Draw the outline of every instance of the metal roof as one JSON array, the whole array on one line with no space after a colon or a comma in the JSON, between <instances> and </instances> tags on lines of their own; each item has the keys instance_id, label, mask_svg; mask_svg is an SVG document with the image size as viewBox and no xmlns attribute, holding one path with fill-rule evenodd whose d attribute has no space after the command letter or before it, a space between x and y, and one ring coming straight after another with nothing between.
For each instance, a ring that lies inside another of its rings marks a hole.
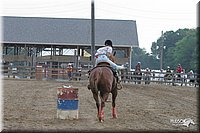
<instances>
[{"instance_id":1,"label":"metal roof","mask_svg":"<svg viewBox=\"0 0 200 133\"><path fill-rule=\"evenodd\" d=\"M6 16L2 16L3 26L3 43L16 43L16 44L20 43L43 44L67 45L76 45L91 46L91 19L64 18L54 18L32 17L22 17ZM130 20L117 20L99 19L95 19L95 45L99 46L103 45L106 39L111 39L114 46L125 47L138 47L138 38L137 34L136 21Z\"/></svg>"}]
</instances>

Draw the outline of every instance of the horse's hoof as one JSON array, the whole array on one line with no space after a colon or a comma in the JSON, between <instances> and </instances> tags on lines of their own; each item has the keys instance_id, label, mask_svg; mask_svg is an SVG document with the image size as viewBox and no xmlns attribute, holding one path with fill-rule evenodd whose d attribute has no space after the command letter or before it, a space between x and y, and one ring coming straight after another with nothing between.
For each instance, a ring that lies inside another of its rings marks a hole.
<instances>
[{"instance_id":1,"label":"horse's hoof","mask_svg":"<svg viewBox=\"0 0 200 133\"><path fill-rule=\"evenodd\" d=\"M113 119L116 119L117 117L117 115L113 115Z\"/></svg>"},{"instance_id":2,"label":"horse's hoof","mask_svg":"<svg viewBox=\"0 0 200 133\"><path fill-rule=\"evenodd\" d=\"M111 102L111 100L107 100L104 102Z\"/></svg>"},{"instance_id":3,"label":"horse's hoof","mask_svg":"<svg viewBox=\"0 0 200 133\"><path fill-rule=\"evenodd\" d=\"M100 120L101 123L103 123L103 120Z\"/></svg>"},{"instance_id":4,"label":"horse's hoof","mask_svg":"<svg viewBox=\"0 0 200 133\"><path fill-rule=\"evenodd\" d=\"M105 120L103 118L99 118L99 122L103 123L102 122Z\"/></svg>"}]
</instances>

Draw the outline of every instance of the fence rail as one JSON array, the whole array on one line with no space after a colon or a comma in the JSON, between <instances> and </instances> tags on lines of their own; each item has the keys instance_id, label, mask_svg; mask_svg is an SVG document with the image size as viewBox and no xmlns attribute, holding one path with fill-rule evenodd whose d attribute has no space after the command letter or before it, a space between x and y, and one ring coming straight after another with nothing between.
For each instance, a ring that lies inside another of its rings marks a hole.
<instances>
[{"instance_id":1,"label":"fence rail","mask_svg":"<svg viewBox=\"0 0 200 133\"><path fill-rule=\"evenodd\" d=\"M177 85L175 84L185 85L189 85L193 84L195 86L199 85L199 74L193 74L193 78L189 77L189 75L185 73L181 73L154 72L149 73L149 74L144 71L141 72L141 75L134 75L134 71L127 71L125 72L121 71L119 75L122 82L127 83L131 83L140 84L144 83L145 84L155 83L166 84ZM37 80L46 79L68 79L66 68L63 68L56 66L51 67L47 66L38 66L34 67L30 66L17 66L3 65L1 71L1 72L4 76L5 77L12 78L10 77L17 78L22 78L39 79ZM73 75L73 80L87 80L88 78L88 73L87 73L89 69L85 68L81 72L76 68L74 68ZM172 74L172 75L171 79L163 76L167 74ZM177 74L181 76L178 78Z\"/></svg>"},{"instance_id":2,"label":"fence rail","mask_svg":"<svg viewBox=\"0 0 200 133\"><path fill-rule=\"evenodd\" d=\"M61 68L53 66L54 67L44 66L38 66L34 67L28 66L17 66L3 65L1 69L1 73L2 73L4 77L13 78L25 78L36 79L40 80L41 79L66 79L68 78L66 68ZM80 80L80 78L85 78L80 76L86 71L83 69L82 68L82 72L78 72L78 69L74 68L72 73L73 77L72 76L73 80Z\"/></svg>"},{"instance_id":3,"label":"fence rail","mask_svg":"<svg viewBox=\"0 0 200 133\"><path fill-rule=\"evenodd\" d=\"M198 84L199 86L199 74L195 73L192 75L190 75L185 73L181 73L171 72L173 73L165 72L152 72L148 74L146 74L146 71L142 71L141 74L142 75L136 75L135 76L134 71L128 71L120 74L121 80L122 82L127 83L127 82L130 83L140 84L142 83L146 84L150 84L151 82L163 84L168 84L175 85L180 84L181 86L183 85L187 86L188 85L194 85L196 87ZM165 76L167 75L171 75L171 77L169 76Z\"/></svg>"}]
</instances>

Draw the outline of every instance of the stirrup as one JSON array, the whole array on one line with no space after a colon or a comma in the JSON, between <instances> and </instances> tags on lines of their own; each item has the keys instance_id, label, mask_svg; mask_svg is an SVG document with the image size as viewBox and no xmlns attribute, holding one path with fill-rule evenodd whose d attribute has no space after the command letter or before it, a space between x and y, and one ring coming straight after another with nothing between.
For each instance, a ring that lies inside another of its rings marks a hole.
<instances>
[{"instance_id":1,"label":"stirrup","mask_svg":"<svg viewBox=\"0 0 200 133\"><path fill-rule=\"evenodd\" d=\"M117 89L120 90L124 87L119 83L121 82L117 82Z\"/></svg>"}]
</instances>

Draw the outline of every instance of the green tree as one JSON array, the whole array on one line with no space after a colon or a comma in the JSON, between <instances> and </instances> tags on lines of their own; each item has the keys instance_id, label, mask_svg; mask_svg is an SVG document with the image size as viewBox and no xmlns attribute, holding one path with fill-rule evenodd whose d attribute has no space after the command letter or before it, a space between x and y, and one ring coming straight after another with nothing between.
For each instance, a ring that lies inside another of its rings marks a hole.
<instances>
[{"instance_id":1,"label":"green tree","mask_svg":"<svg viewBox=\"0 0 200 133\"><path fill-rule=\"evenodd\" d=\"M141 66L143 70L144 69L148 67L148 68L153 69L158 69L159 65L159 60L154 57L155 56L148 54L150 53L147 53L145 49L137 48L138 47L134 48L133 47L132 60L131 68L135 68L135 64L136 66L137 62L141 62Z\"/></svg>"},{"instance_id":2,"label":"green tree","mask_svg":"<svg viewBox=\"0 0 200 133\"><path fill-rule=\"evenodd\" d=\"M161 48L163 48L163 67L165 70L167 66L174 67L174 63L173 56L174 48L176 47L176 43L180 40L184 38L187 34L187 32L190 30L188 29L180 29L174 32L175 31L167 31L160 37L159 37L157 41L152 43L151 52L152 50L152 55L157 58L160 59L161 52Z\"/></svg>"},{"instance_id":3,"label":"green tree","mask_svg":"<svg viewBox=\"0 0 200 133\"><path fill-rule=\"evenodd\" d=\"M181 40L176 43L176 47L174 48L172 56L173 58L173 63L177 65L179 63L187 70L185 71L190 71L188 70L192 69L196 71L197 69L197 43L196 30L194 29L190 29L192 30L188 31L186 36Z\"/></svg>"},{"instance_id":4,"label":"green tree","mask_svg":"<svg viewBox=\"0 0 200 133\"><path fill-rule=\"evenodd\" d=\"M132 59L132 63L131 65L133 69L137 63L137 62L141 62L142 66L143 69L147 68L147 67L151 69L159 69L160 65L160 52L162 47L161 47L163 44L163 67L165 70L167 66L169 66L173 69L176 69L177 65L180 63L186 71L186 72L190 70L191 69L196 71L198 63L197 62L198 56L197 51L198 53L197 42L197 35L196 29L180 29L176 31L168 31L164 33L161 37L159 37L157 41L153 42L151 48L152 53L150 54L145 51L145 49L135 48L133 48Z\"/></svg>"}]
</instances>

